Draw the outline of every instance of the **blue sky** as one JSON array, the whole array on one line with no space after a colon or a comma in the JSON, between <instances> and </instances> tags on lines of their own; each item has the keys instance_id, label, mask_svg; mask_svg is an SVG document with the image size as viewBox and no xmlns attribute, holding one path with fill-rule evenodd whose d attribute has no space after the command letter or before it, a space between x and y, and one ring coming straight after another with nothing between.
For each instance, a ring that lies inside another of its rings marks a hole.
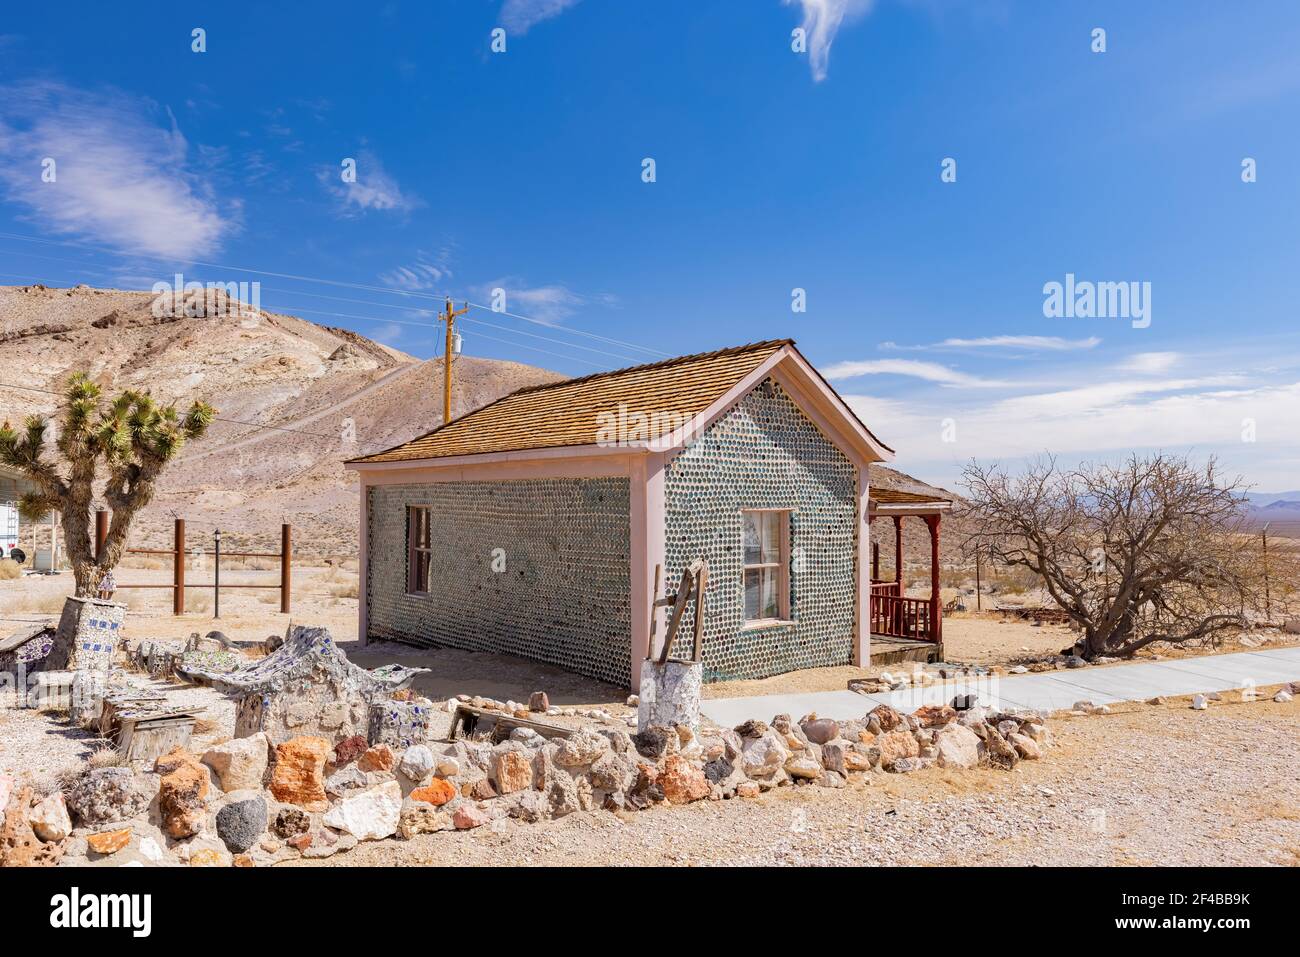
<instances>
[{"instance_id":1,"label":"blue sky","mask_svg":"<svg viewBox=\"0 0 1300 957\"><path fill-rule=\"evenodd\" d=\"M189 280L262 280L262 307L360 331L421 357L435 354L440 334L423 313L444 293L487 305L498 287L512 316L475 308L462 328L467 353L529 362L572 374L767 338L791 336L898 455L897 467L948 485L971 456L1008 462L1051 450L1068 462L1155 447L1211 455L1264 491L1300 488L1300 190L1293 171L1300 160L1300 6L1289 2L990 2L946 0L657 0L444 0L438 3L314 4L310 16L264 4L31 5L8 12L0 39L0 281L147 288L181 270ZM1150 283L1150 320L1045 317L1045 283L1079 281ZM56 158L58 181L41 182L43 158ZM357 160L356 183L340 180L343 159ZM192 52L193 29L206 30L206 52ZM945 158L956 160L956 182L940 179ZM792 311L792 290L805 290L807 311ZM792 50L794 29L806 30L806 52ZM1256 182L1242 182L1244 159L1255 161ZM496 27L505 29L506 51L491 50ZM1105 29L1105 52L1093 52L1095 28ZM655 182L643 182L644 159L655 160Z\"/></svg>"}]
</instances>

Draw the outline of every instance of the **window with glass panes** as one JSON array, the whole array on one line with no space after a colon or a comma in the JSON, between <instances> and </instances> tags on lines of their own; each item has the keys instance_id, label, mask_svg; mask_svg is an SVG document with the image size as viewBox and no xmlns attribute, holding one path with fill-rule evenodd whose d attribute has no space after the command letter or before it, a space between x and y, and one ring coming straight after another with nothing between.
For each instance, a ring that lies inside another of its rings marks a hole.
<instances>
[{"instance_id":1,"label":"window with glass panes","mask_svg":"<svg viewBox=\"0 0 1300 957\"><path fill-rule=\"evenodd\" d=\"M745 621L784 620L789 619L789 510L744 510L742 514L743 581Z\"/></svg>"},{"instance_id":2,"label":"window with glass panes","mask_svg":"<svg viewBox=\"0 0 1300 957\"><path fill-rule=\"evenodd\" d=\"M412 506L407 509L408 548L407 571L407 593L425 593L429 591L429 584L431 557L430 509L426 507Z\"/></svg>"}]
</instances>

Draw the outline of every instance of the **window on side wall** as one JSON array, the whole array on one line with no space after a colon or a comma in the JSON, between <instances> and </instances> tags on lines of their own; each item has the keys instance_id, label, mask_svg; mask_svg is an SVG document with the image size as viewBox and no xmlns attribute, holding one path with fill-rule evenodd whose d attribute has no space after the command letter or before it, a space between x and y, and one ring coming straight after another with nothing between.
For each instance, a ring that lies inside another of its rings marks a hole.
<instances>
[{"instance_id":1,"label":"window on side wall","mask_svg":"<svg viewBox=\"0 0 1300 957\"><path fill-rule=\"evenodd\" d=\"M431 544L430 511L429 507L409 506L407 512L407 593L420 594L429 592L430 565L432 548Z\"/></svg>"},{"instance_id":2,"label":"window on side wall","mask_svg":"<svg viewBox=\"0 0 1300 957\"><path fill-rule=\"evenodd\" d=\"M743 510L742 515L743 587L746 625L789 620L790 518L790 510Z\"/></svg>"}]
</instances>

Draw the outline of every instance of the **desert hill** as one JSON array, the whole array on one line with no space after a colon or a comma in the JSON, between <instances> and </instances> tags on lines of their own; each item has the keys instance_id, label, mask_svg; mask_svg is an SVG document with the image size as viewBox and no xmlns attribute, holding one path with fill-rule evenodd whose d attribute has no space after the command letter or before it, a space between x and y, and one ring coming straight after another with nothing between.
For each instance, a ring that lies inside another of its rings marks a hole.
<instances>
[{"instance_id":1,"label":"desert hill","mask_svg":"<svg viewBox=\"0 0 1300 957\"><path fill-rule=\"evenodd\" d=\"M351 332L275 313L233 314L219 295L188 311L207 315L153 315L153 293L76 287L69 289L0 286L0 383L57 391L72 371L87 370L105 389L147 388L160 399L185 403L200 397L216 405L220 419L204 439L187 447L166 476L133 541L154 547L168 542L173 515L185 516L191 540L219 526L230 545L258 543L256 551L277 541L281 520L294 524L297 548L322 555L354 555L357 518L355 478L341 467L344 459L398 444L429 430L442 419L441 360L424 361ZM564 378L556 373L517 363L464 356L457 358L452 413L458 415L521 387ZM0 390L0 418L16 422L29 413L50 413L58 403L55 395L4 388ZM242 423L254 423L292 431L253 428Z\"/></svg>"},{"instance_id":2,"label":"desert hill","mask_svg":"<svg viewBox=\"0 0 1300 957\"><path fill-rule=\"evenodd\" d=\"M275 550L282 520L295 526L295 551L334 558L354 557L357 546L357 482L341 465L345 459L390 447L427 432L442 420L441 360L421 360L347 330L319 325L293 316L262 312L249 316L230 315L224 300L210 298L198 311L206 315L154 316L152 293L78 287L69 289L0 286L0 383L57 391L72 371L87 370L106 390L149 389L158 398L183 404L201 397L217 406L220 419L204 439L187 447L168 472L132 538L136 547L168 547L174 515L186 518L188 543L209 546L212 530L221 528L225 550ZM564 378L555 372L511 362L463 356L456 360L452 414L459 415L519 388ZM57 395L0 388L0 418L17 422L30 413L50 414L58 402ZM881 466L872 466L872 485L922 493L934 490L907 474ZM909 520L905 532L909 564L928 560L928 538L920 520ZM882 521L874 530L882 545L882 567L892 569L892 535ZM947 529L942 539L946 556L958 540Z\"/></svg>"}]
</instances>

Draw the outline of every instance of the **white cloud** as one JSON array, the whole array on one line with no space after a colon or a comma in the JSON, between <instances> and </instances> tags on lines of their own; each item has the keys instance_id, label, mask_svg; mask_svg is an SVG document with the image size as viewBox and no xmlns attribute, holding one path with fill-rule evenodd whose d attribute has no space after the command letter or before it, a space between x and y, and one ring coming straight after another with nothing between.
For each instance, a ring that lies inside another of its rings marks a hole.
<instances>
[{"instance_id":1,"label":"white cloud","mask_svg":"<svg viewBox=\"0 0 1300 957\"><path fill-rule=\"evenodd\" d=\"M446 251L430 257L420 252L417 262L406 265L402 265L379 275L379 280L386 285L400 290L417 291L425 291L439 288L445 280L452 276L452 272L447 263L448 255Z\"/></svg>"},{"instance_id":2,"label":"white cloud","mask_svg":"<svg viewBox=\"0 0 1300 957\"><path fill-rule=\"evenodd\" d=\"M1121 368L1133 372L1156 375L1165 373L1180 361L1180 355L1175 352L1149 352L1135 354L1129 357L1121 364Z\"/></svg>"},{"instance_id":3,"label":"white cloud","mask_svg":"<svg viewBox=\"0 0 1300 957\"><path fill-rule=\"evenodd\" d=\"M923 345L901 346L892 342L883 342L879 348L900 351L919 351L953 349L1013 349L1035 351L1068 351L1093 349L1102 342L1101 338L1069 339L1057 337L1026 335L1002 335L978 338L949 338L936 343Z\"/></svg>"},{"instance_id":4,"label":"white cloud","mask_svg":"<svg viewBox=\"0 0 1300 957\"><path fill-rule=\"evenodd\" d=\"M830 380L842 380L868 375L896 375L914 377L948 386L979 388L1006 386L1006 382L982 379L936 363L906 359L884 359L878 360L846 361L834 364L823 370L823 374Z\"/></svg>"},{"instance_id":5,"label":"white cloud","mask_svg":"<svg viewBox=\"0 0 1300 957\"><path fill-rule=\"evenodd\" d=\"M223 236L238 229L240 206L235 200L220 208L209 182L188 165L188 143L168 111L166 124L156 104L117 93L94 93L47 80L0 87L0 187L8 200L30 209L29 220L55 232L79 235L111 246L122 252L181 259L208 255L218 249ZM55 160L55 182L42 181L42 162L47 158Z\"/></svg>"},{"instance_id":6,"label":"white cloud","mask_svg":"<svg viewBox=\"0 0 1300 957\"><path fill-rule=\"evenodd\" d=\"M1250 465L1253 477L1264 477L1280 455L1292 450L1289 430L1300 405L1300 381L1218 389L1210 380L1169 380L1154 385L1111 381L1092 386L980 403L966 401L950 404L923 399L901 400L849 394L845 399L884 442L899 450L895 466L929 480L951 483L963 464L973 457L984 461L1028 458L1049 450L1069 464L1093 456L1118 456L1137 449L1189 449L1201 457L1217 452L1227 460ZM944 442L944 420L955 422L956 442ZM1254 423L1256 442L1243 441L1246 420Z\"/></svg>"},{"instance_id":7,"label":"white cloud","mask_svg":"<svg viewBox=\"0 0 1300 957\"><path fill-rule=\"evenodd\" d=\"M819 82L826 79L830 48L840 28L844 23L867 13L872 7L874 0L782 0L787 5L801 4L803 11L803 20L801 25L807 35L808 53L812 74L815 81Z\"/></svg>"},{"instance_id":8,"label":"white cloud","mask_svg":"<svg viewBox=\"0 0 1300 957\"><path fill-rule=\"evenodd\" d=\"M343 166L321 168L318 172L318 178L327 191L339 201L344 215L356 215L371 210L390 211L404 213L422 206L423 202L417 197L403 192L395 179L387 173L378 157L370 151L360 151L356 157L356 179L352 182L344 182L342 178Z\"/></svg>"},{"instance_id":9,"label":"white cloud","mask_svg":"<svg viewBox=\"0 0 1300 957\"><path fill-rule=\"evenodd\" d=\"M500 16L501 23L505 26L509 34L522 35L539 22L556 17L568 9L576 5L581 0L506 0L501 9Z\"/></svg>"},{"instance_id":10,"label":"white cloud","mask_svg":"<svg viewBox=\"0 0 1300 957\"><path fill-rule=\"evenodd\" d=\"M481 285L475 292L490 305L494 303L494 291L501 288L505 293L505 312L519 314L545 322L558 324L573 314L581 307L589 304L614 305L617 301L615 297L606 294L592 295L579 294L559 283L536 286L529 286L517 278L502 278Z\"/></svg>"}]
</instances>

